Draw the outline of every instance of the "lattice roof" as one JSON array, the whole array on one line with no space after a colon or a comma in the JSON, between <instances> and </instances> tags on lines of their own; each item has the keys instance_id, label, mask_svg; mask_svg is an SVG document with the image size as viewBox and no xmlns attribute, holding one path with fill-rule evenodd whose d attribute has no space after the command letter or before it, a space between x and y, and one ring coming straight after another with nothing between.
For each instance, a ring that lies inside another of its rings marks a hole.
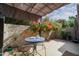
<instances>
[{"instance_id":1,"label":"lattice roof","mask_svg":"<svg viewBox=\"0 0 79 59\"><path fill-rule=\"evenodd\" d=\"M49 13L67 4L65 3L6 3L9 5L17 8L28 12L31 13L41 16L44 16Z\"/></svg>"}]
</instances>

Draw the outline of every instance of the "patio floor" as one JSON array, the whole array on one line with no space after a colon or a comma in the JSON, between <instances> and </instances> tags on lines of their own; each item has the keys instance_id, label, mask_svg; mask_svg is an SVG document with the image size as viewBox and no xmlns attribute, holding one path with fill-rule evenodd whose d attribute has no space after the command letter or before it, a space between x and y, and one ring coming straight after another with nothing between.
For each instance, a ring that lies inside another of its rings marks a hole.
<instances>
[{"instance_id":1,"label":"patio floor","mask_svg":"<svg viewBox=\"0 0 79 59\"><path fill-rule=\"evenodd\" d=\"M74 43L69 41L58 39L54 39L47 42L44 42L44 44L46 48L46 56L62 56L65 51L68 51L74 54L75 55L79 55L79 43ZM40 44L39 46L38 44L37 48L38 52L43 56L45 56L45 51ZM39 55L34 55L37 56ZM6 55L6 54L5 53L5 55Z\"/></svg>"},{"instance_id":2,"label":"patio floor","mask_svg":"<svg viewBox=\"0 0 79 59\"><path fill-rule=\"evenodd\" d=\"M65 40L55 39L53 40L52 40L48 42L46 42L44 43L46 48L46 55L49 56L59 56L64 55L62 54L66 51L69 51L75 54L79 55L79 44L77 43L78 44L71 42ZM39 46L36 48L38 49L40 54L44 55L44 51L39 49L41 49L41 47Z\"/></svg>"}]
</instances>

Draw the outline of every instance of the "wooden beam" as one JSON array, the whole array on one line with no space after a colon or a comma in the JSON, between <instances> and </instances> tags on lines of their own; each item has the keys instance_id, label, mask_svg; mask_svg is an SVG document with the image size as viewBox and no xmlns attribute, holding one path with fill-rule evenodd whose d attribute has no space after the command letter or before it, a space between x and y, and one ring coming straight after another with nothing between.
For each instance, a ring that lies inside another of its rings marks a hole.
<instances>
[{"instance_id":1,"label":"wooden beam","mask_svg":"<svg viewBox=\"0 0 79 59\"><path fill-rule=\"evenodd\" d=\"M53 9L51 8L50 8L46 3L45 6L51 10ZM54 5L55 7L55 4L51 4Z\"/></svg>"},{"instance_id":2,"label":"wooden beam","mask_svg":"<svg viewBox=\"0 0 79 59\"><path fill-rule=\"evenodd\" d=\"M44 6L37 11L36 13L37 13L43 9L44 7L45 9L45 5L43 3Z\"/></svg>"},{"instance_id":3,"label":"wooden beam","mask_svg":"<svg viewBox=\"0 0 79 59\"><path fill-rule=\"evenodd\" d=\"M30 11L28 12L31 12L33 8L34 8L36 4L33 4Z\"/></svg>"},{"instance_id":4,"label":"wooden beam","mask_svg":"<svg viewBox=\"0 0 79 59\"><path fill-rule=\"evenodd\" d=\"M52 8L52 10L47 13L49 13L55 10L56 10L61 7L67 4L61 3L63 4L57 7L56 6L54 3L54 5L56 8L53 10ZM47 14L46 12L45 16Z\"/></svg>"}]
</instances>

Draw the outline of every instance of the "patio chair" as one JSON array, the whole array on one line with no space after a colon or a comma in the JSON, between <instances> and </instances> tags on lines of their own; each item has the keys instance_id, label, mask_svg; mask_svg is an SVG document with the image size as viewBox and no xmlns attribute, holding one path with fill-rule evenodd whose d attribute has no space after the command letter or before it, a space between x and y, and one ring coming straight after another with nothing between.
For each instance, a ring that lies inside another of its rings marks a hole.
<instances>
[{"instance_id":1,"label":"patio chair","mask_svg":"<svg viewBox=\"0 0 79 59\"><path fill-rule=\"evenodd\" d=\"M22 52L23 55L29 55L30 50L32 47L32 45L27 45L25 41L23 36L19 35L18 36L14 36L12 41L10 45L12 47L15 49L17 49L17 52ZM16 54L15 53L15 55L16 55Z\"/></svg>"},{"instance_id":2,"label":"patio chair","mask_svg":"<svg viewBox=\"0 0 79 59\"><path fill-rule=\"evenodd\" d=\"M42 33L42 37L43 37L47 40L45 41L49 41L53 36L53 31L51 30L52 31Z\"/></svg>"}]
</instances>

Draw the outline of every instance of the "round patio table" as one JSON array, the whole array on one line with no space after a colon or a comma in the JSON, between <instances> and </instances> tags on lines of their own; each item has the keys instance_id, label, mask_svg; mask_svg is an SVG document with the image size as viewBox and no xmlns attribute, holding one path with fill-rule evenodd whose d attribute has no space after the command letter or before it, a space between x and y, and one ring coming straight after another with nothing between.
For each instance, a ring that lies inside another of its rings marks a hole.
<instances>
[{"instance_id":1,"label":"round patio table","mask_svg":"<svg viewBox=\"0 0 79 59\"><path fill-rule=\"evenodd\" d=\"M41 57L41 55L42 54L38 53L37 48L38 43L43 43L45 40L45 38L38 36L39 37L35 36L37 37L31 37L25 38L25 41L28 43L33 45L33 50L31 54L29 54L34 56L36 54L40 55ZM46 54L46 49L44 45L41 45L44 47L45 51L45 56Z\"/></svg>"}]
</instances>

